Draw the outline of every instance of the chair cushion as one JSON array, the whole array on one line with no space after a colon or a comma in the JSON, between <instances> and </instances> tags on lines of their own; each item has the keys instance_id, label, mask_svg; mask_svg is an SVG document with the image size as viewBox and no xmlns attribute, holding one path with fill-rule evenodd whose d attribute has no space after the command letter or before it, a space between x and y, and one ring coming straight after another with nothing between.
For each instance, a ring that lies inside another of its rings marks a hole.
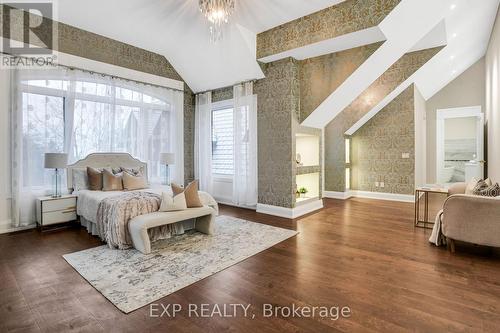
<instances>
[{"instance_id":1,"label":"chair cushion","mask_svg":"<svg viewBox=\"0 0 500 333\"><path fill-rule=\"evenodd\" d=\"M467 186L465 192L466 195L473 195L474 190L476 186L481 179L477 178L478 177L473 177L467 184Z\"/></svg>"}]
</instances>

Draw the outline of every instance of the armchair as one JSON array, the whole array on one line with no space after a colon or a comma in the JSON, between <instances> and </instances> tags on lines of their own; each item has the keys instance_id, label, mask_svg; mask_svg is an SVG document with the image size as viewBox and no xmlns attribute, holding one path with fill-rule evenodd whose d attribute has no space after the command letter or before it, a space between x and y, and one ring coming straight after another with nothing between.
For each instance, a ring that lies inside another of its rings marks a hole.
<instances>
[{"instance_id":1,"label":"armchair","mask_svg":"<svg viewBox=\"0 0 500 333\"><path fill-rule=\"evenodd\" d=\"M456 240L481 245L495 247L500 247L500 197L493 198L465 194L466 187L466 183L460 183L452 186L449 191L450 195L445 202L443 210L442 223L442 233L447 239L451 252L454 252L455 248L454 240Z\"/></svg>"}]
</instances>

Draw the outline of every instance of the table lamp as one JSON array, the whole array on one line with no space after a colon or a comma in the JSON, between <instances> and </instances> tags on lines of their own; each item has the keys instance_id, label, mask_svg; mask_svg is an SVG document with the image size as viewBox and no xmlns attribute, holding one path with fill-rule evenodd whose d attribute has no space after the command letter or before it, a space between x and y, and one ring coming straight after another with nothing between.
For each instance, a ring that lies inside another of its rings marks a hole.
<instances>
[{"instance_id":1,"label":"table lamp","mask_svg":"<svg viewBox=\"0 0 500 333\"><path fill-rule=\"evenodd\" d=\"M55 173L53 177L53 182L52 197L55 198L61 197L61 175L58 169L65 169L67 166L68 156L64 153L46 153L44 156L44 167L47 169L55 169Z\"/></svg>"},{"instance_id":2,"label":"table lamp","mask_svg":"<svg viewBox=\"0 0 500 333\"><path fill-rule=\"evenodd\" d=\"M170 185L171 181L170 180L170 175L169 166L175 164L175 154L173 153L161 153L160 156L160 163L166 166L165 170L165 185Z\"/></svg>"}]
</instances>

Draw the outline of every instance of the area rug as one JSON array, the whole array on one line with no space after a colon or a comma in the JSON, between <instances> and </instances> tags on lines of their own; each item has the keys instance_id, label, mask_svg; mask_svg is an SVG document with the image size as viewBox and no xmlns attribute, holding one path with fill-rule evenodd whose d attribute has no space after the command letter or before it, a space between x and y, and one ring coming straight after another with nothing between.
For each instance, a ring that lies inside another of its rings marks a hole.
<instances>
[{"instance_id":1,"label":"area rug","mask_svg":"<svg viewBox=\"0 0 500 333\"><path fill-rule=\"evenodd\" d=\"M182 235L153 243L152 254L145 255L135 249L127 250L115 250L102 246L64 255L64 259L84 278L96 289L118 308L125 313L131 312L187 286L227 268L283 241L296 235L296 231L284 229L247 221L227 216L220 216L216 219L214 235L209 236L195 231L189 231Z\"/></svg>"}]
</instances>

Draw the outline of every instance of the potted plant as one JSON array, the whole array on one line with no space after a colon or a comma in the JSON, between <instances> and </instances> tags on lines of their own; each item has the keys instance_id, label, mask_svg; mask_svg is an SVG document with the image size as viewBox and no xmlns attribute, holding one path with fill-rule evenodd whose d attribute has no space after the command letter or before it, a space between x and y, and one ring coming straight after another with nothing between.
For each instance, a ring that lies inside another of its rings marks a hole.
<instances>
[{"instance_id":1,"label":"potted plant","mask_svg":"<svg viewBox=\"0 0 500 333\"><path fill-rule=\"evenodd\" d=\"M305 187L301 187L299 190L300 194L301 194L302 198L306 198L305 197L308 192L308 191Z\"/></svg>"}]
</instances>

